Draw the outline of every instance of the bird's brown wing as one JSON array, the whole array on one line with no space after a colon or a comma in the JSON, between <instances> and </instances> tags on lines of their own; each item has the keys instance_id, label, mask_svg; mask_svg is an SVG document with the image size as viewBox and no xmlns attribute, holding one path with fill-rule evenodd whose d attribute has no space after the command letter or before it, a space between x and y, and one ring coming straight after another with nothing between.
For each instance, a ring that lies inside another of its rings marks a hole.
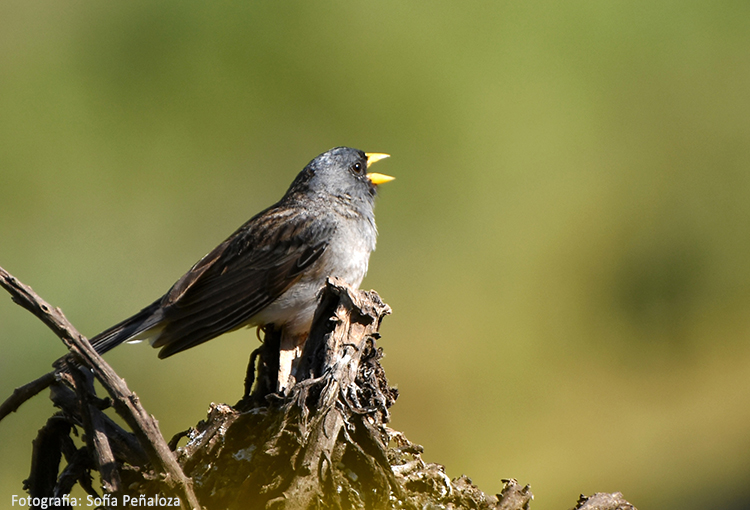
<instances>
[{"instance_id":1,"label":"bird's brown wing","mask_svg":"<svg viewBox=\"0 0 750 510\"><path fill-rule=\"evenodd\" d=\"M153 347L162 347L158 357L163 358L194 346L241 326L278 297L300 278L303 271L312 265L325 252L335 227L323 218L303 211L272 208L253 218L228 239L207 255L179 280L161 300L162 317L157 327L158 335L153 343Z\"/></svg>"}]
</instances>

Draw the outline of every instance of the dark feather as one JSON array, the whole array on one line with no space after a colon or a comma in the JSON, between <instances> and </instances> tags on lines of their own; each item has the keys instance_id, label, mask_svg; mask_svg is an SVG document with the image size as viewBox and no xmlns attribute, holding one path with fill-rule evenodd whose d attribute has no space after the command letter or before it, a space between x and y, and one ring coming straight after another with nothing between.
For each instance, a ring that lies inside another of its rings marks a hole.
<instances>
[{"instance_id":1,"label":"dark feather","mask_svg":"<svg viewBox=\"0 0 750 510\"><path fill-rule=\"evenodd\" d=\"M98 351L103 352L150 329L159 332L152 346L162 348L158 356L163 358L202 343L245 324L256 314L276 299L301 277L302 272L317 261L324 252L334 229L333 225L298 208L291 216L288 209L276 206L261 213L246 223L228 239L194 265L161 299L139 313L92 339Z\"/></svg>"},{"instance_id":2,"label":"dark feather","mask_svg":"<svg viewBox=\"0 0 750 510\"><path fill-rule=\"evenodd\" d=\"M322 257L336 232L336 217L331 216L332 202L339 201L337 213L371 218L374 187L364 174L356 176L350 173L351 164L356 161L366 165L365 153L351 149L338 148L323 154L314 160L298 175L281 201L253 217L226 240L205 256L174 284L164 296L138 313L92 338L92 343L100 354L130 339L149 337L155 347L161 347L159 357L164 358L247 324L256 315L280 296L302 277L303 273Z\"/></svg>"},{"instance_id":3,"label":"dark feather","mask_svg":"<svg viewBox=\"0 0 750 510\"><path fill-rule=\"evenodd\" d=\"M103 354L122 343L155 325L159 323L161 298L136 314L109 328L89 340L99 354Z\"/></svg>"}]
</instances>

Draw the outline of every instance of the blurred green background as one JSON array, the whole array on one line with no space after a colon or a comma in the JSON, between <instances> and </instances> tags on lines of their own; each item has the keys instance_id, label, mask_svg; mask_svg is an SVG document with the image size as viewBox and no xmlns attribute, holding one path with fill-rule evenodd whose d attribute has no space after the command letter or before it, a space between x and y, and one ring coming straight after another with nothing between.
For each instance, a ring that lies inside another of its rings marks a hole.
<instances>
[{"instance_id":1,"label":"blurred green background","mask_svg":"<svg viewBox=\"0 0 750 510\"><path fill-rule=\"evenodd\" d=\"M402 393L393 411L393 426L425 447L425 460L444 464L451 478L465 473L488 494L502 490L501 477L531 484L537 510L572 508L580 493L619 490L640 509L750 508L750 130L750 2L521 2L468 0L463 2L55 2L10 0L0 3L0 264L60 308L83 333L91 336L152 302L198 259L252 215L278 199L299 170L317 154L339 144L393 154L378 170L398 177L382 189L376 212L381 235L363 287L376 289L395 310L382 329L388 376ZM167 437L200 421L210 402L235 402L240 395L248 355L258 342L246 329L162 362L147 345L121 346L106 357L158 419ZM0 396L44 372L64 348L39 321L6 299L0 299ZM28 474L31 441L53 409L42 395L0 424L0 506L5 506Z\"/></svg>"}]
</instances>

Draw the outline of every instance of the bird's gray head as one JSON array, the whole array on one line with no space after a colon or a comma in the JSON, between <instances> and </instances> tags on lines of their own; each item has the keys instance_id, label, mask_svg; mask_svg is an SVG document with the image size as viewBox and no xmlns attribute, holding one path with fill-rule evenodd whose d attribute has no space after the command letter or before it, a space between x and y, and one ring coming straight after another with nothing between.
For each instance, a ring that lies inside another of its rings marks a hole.
<instances>
[{"instance_id":1,"label":"bird's gray head","mask_svg":"<svg viewBox=\"0 0 750 510\"><path fill-rule=\"evenodd\" d=\"M372 203L373 198L376 194L377 186L394 178L380 174L368 173L368 167L378 160L388 156L384 154L374 153L366 153L360 150L346 147L337 147L322 154L313 159L297 177L290 187L287 194L298 192L328 195Z\"/></svg>"}]
</instances>

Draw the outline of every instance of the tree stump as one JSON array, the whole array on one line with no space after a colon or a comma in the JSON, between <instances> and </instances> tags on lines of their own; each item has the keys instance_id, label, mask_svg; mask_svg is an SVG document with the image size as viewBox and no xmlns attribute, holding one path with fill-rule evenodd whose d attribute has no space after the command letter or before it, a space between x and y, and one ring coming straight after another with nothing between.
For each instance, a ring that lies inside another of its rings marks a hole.
<instances>
[{"instance_id":1,"label":"tree stump","mask_svg":"<svg viewBox=\"0 0 750 510\"><path fill-rule=\"evenodd\" d=\"M176 435L167 446L153 417L142 408L136 396L65 318L61 311L53 307L0 267L0 283L15 300L45 322L69 347L71 354L55 363L57 370L17 389L0 407L0 419L17 410L21 403L50 385L53 403L60 409L40 431L33 445L31 474L25 483L32 508L63 505L76 482L103 508L176 505L197 509L440 509L527 510L533 497L529 487L507 479L502 494L486 495L465 476L450 480L441 465L426 463L421 459L422 448L388 426L389 410L399 396L396 389L390 387L380 361L384 353L377 345L380 323L392 311L374 291L354 290L332 277L322 291L310 333L295 373L298 382L282 394L276 392L280 333L269 327L263 345L251 355L243 398L236 405L211 404L207 418L193 428ZM589 498L582 496L576 508L635 510L620 494L597 494ZM122 429L104 411L112 405L133 431ZM103 400L94 393L94 376L110 395ZM77 447L73 438L81 428L84 446ZM101 484L93 486L92 472L98 471ZM177 447L184 437L188 443Z\"/></svg>"}]
</instances>

